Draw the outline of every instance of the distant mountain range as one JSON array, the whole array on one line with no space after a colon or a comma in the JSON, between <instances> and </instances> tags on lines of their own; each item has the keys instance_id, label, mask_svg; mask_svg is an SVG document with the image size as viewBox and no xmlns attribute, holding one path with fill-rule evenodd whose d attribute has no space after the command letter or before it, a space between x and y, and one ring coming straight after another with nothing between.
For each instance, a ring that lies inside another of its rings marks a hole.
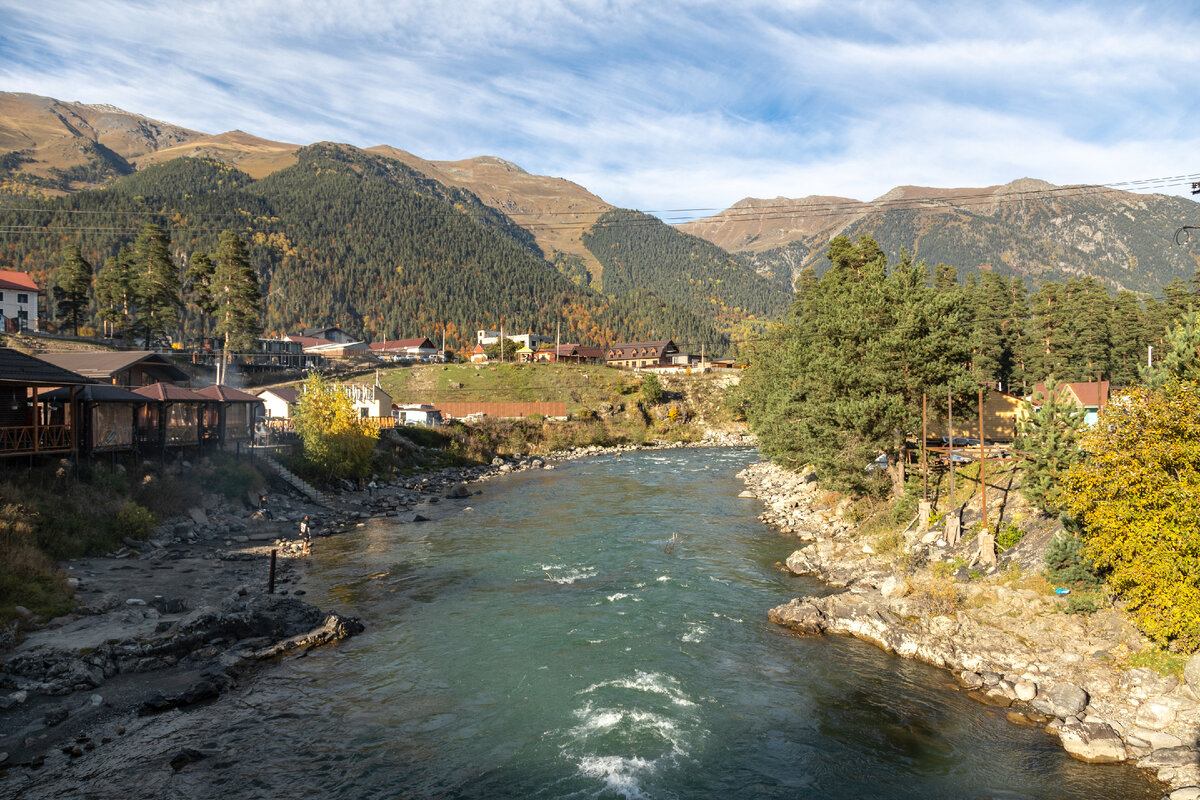
<instances>
[{"instance_id":1,"label":"distant mountain range","mask_svg":"<svg viewBox=\"0 0 1200 800\"><path fill-rule=\"evenodd\" d=\"M960 276L979 270L1021 277L1029 287L1090 274L1111 290L1129 289L1144 294L1156 294L1174 278L1191 279L1200 264L1200 238L1175 245L1174 234L1184 224L1200 224L1200 205L1185 198L1155 194L1137 194L1097 186L1059 186L1026 177L1002 186L950 189L901 186L870 202L828 196L764 199L746 198L717 215L678 226L680 230L705 239L744 259L764 274L797 276L806 266L824 272L828 242L837 235L871 235L895 259L903 251L932 265L945 262L958 268Z\"/></svg>"},{"instance_id":2,"label":"distant mountain range","mask_svg":"<svg viewBox=\"0 0 1200 800\"><path fill-rule=\"evenodd\" d=\"M455 162L429 161L395 147L303 146L262 139L238 130L211 135L107 106L65 102L35 95L0 92L0 212L17 198L72 205L83 189L117 193L129 200L124 184L137 172L187 159L225 163L242 175L203 201L249 213L249 198L285 186L289 198L302 181L319 182L313 164L334 164L343 179L351 175L389 185L387 191L414 193L422 198L416 205L388 195L404 219L380 219L376 237L418 227L424 236L465 236L464 230L418 225L410 215L455 210L483 229L480 237L498 237L521 248L528 263L518 269L537 284L547 268L557 273L595 314L587 329L619 338L652 332L669 334L675 324L707 343L738 335L742 321L772 318L789 307L793 279L808 265L823 272L827 244L835 235L872 235L895 259L902 250L932 265L941 262L957 266L960 276L979 270L1022 276L1029 286L1091 274L1108 287L1153 295L1174 278L1191 279L1200 261L1200 240L1177 246L1172 239L1177 227L1200 220L1197 203L1177 197L1128 193L1096 187L1059 187L1029 178L982 189L897 188L870 203L837 197L745 199L713 217L673 227L646 215L617 209L585 188L561 178L533 175L498 157L484 156ZM399 335L409 322L375 305L369 294L352 300L349 294L328 308L357 318L364 334ZM175 171L151 181L161 209L197 210L197 199L180 180L216 180L211 170ZM45 274L57 261L46 249L63 238L47 235L43 248L0 240L0 263ZM372 265L359 279L397 267L374 262L356 231L339 240L351 263ZM259 264L265 278L288 274L294 267L260 245ZM458 301L445 300L440 307L457 309L455 325L475 328ZM428 241L421 244L444 255L461 252L453 242ZM441 300L434 296L417 324L429 325ZM635 329L627 329L638 313L658 316ZM480 316L492 320L506 313L499 304ZM340 182L334 204L350 196L348 185ZM301 314L297 323L338 322ZM422 291L455 291L434 282ZM274 323L292 324L281 310ZM289 298L278 298L274 308L287 308ZM119 235L97 250L120 245ZM489 238L482 250L499 253ZM287 238L286 227L268 235ZM321 252L332 270L336 260Z\"/></svg>"}]
</instances>

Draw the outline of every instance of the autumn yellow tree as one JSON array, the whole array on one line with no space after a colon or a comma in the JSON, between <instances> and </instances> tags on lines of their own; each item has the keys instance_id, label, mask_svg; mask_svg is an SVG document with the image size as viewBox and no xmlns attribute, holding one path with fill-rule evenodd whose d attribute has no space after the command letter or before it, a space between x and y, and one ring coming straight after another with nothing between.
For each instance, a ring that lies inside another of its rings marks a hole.
<instances>
[{"instance_id":1,"label":"autumn yellow tree","mask_svg":"<svg viewBox=\"0 0 1200 800\"><path fill-rule=\"evenodd\" d=\"M314 373L305 382L296 417L296 429L302 443L304 459L328 478L362 478L370 472L374 443L378 436L378 429L367 421L357 415L349 397L339 386Z\"/></svg>"},{"instance_id":2,"label":"autumn yellow tree","mask_svg":"<svg viewBox=\"0 0 1200 800\"><path fill-rule=\"evenodd\" d=\"M1159 389L1134 389L1109 404L1095 425L1084 434L1081 444L1086 459L1073 467L1066 477L1065 494L1069 511L1083 522L1085 551L1135 617L1141 629L1156 642L1187 652L1200 647L1200 415L1200 383L1173 380Z\"/></svg>"}]
</instances>

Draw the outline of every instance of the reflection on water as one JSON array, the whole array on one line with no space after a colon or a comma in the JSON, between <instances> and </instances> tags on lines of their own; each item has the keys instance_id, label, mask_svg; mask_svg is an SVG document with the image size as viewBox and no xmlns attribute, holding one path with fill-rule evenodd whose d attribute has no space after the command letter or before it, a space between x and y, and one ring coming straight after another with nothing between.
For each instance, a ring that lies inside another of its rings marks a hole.
<instances>
[{"instance_id":1,"label":"reflection on water","mask_svg":"<svg viewBox=\"0 0 1200 800\"><path fill-rule=\"evenodd\" d=\"M317 542L308 583L308 600L365 618L367 634L284 663L212 706L189 713L177 729L164 719L132 733L148 751L168 753L182 745L202 749L210 758L156 784L132 783L118 762L99 769L91 785L181 797L486 798L864 798L1157 798L1147 778L1130 768L1086 766L1069 758L1041 731L1009 725L1000 714L949 688L946 674L843 638L802 639L766 622L766 609L798 594L824 591L818 584L782 574L772 565L790 552L794 542L762 527L756 502L739 499L735 472L755 457L751 451L685 450L600 458L487 484L471 510L417 526L375 520L359 533Z\"/></svg>"}]
</instances>

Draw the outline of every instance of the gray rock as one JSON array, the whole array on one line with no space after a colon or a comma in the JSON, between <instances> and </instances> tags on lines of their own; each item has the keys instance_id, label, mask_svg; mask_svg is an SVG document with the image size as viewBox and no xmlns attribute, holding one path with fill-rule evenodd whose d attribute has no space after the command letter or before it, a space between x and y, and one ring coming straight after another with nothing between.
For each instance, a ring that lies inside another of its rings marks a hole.
<instances>
[{"instance_id":1,"label":"gray rock","mask_svg":"<svg viewBox=\"0 0 1200 800\"><path fill-rule=\"evenodd\" d=\"M1138 766L1144 768L1181 767L1200 764L1200 751L1189 747L1156 748L1150 755L1139 760Z\"/></svg>"},{"instance_id":2,"label":"gray rock","mask_svg":"<svg viewBox=\"0 0 1200 800\"><path fill-rule=\"evenodd\" d=\"M1102 722L1076 722L1061 726L1059 732L1064 749L1071 755L1080 760L1092 763L1117 763L1125 761L1128 756L1124 742L1112 727Z\"/></svg>"},{"instance_id":3,"label":"gray rock","mask_svg":"<svg viewBox=\"0 0 1200 800\"><path fill-rule=\"evenodd\" d=\"M959 678L963 685L971 689L977 689L983 686L983 680L982 676L975 672L971 671L964 671L959 674Z\"/></svg>"},{"instance_id":4,"label":"gray rock","mask_svg":"<svg viewBox=\"0 0 1200 800\"><path fill-rule=\"evenodd\" d=\"M200 526L209 526L209 519L204 509L199 507L195 507L188 510L187 514L194 524ZM255 498L255 502L257 502L257 498Z\"/></svg>"},{"instance_id":5,"label":"gray rock","mask_svg":"<svg viewBox=\"0 0 1200 800\"><path fill-rule=\"evenodd\" d=\"M1190 658L1185 667L1184 672L1184 678L1189 687L1195 692L1200 694L1200 652Z\"/></svg>"},{"instance_id":6,"label":"gray rock","mask_svg":"<svg viewBox=\"0 0 1200 800\"><path fill-rule=\"evenodd\" d=\"M1200 800L1200 787L1193 786L1176 789L1168 795L1168 800Z\"/></svg>"},{"instance_id":7,"label":"gray rock","mask_svg":"<svg viewBox=\"0 0 1200 800\"><path fill-rule=\"evenodd\" d=\"M1164 702L1164 698L1154 698L1139 707L1134 721L1140 727L1152 730L1161 730L1169 726L1176 718L1175 708L1169 702Z\"/></svg>"},{"instance_id":8,"label":"gray rock","mask_svg":"<svg viewBox=\"0 0 1200 800\"><path fill-rule=\"evenodd\" d=\"M1031 703L1035 709L1051 716L1062 718L1072 717L1082 713L1087 706L1088 696L1086 692L1079 687L1069 683L1060 683L1051 687L1048 691L1034 699Z\"/></svg>"},{"instance_id":9,"label":"gray rock","mask_svg":"<svg viewBox=\"0 0 1200 800\"><path fill-rule=\"evenodd\" d=\"M470 497L471 493L466 484L461 482L454 485L446 495L447 499L461 499Z\"/></svg>"},{"instance_id":10,"label":"gray rock","mask_svg":"<svg viewBox=\"0 0 1200 800\"><path fill-rule=\"evenodd\" d=\"M1037 694L1037 685L1031 681L1022 679L1017 681L1013 685L1014 692L1018 700L1028 702L1034 699Z\"/></svg>"},{"instance_id":11,"label":"gray rock","mask_svg":"<svg viewBox=\"0 0 1200 800\"><path fill-rule=\"evenodd\" d=\"M1173 676L1164 676L1148 668L1137 668L1127 671L1122 677L1122 684L1134 694L1143 696L1166 695L1173 691L1179 683L1178 679Z\"/></svg>"}]
</instances>

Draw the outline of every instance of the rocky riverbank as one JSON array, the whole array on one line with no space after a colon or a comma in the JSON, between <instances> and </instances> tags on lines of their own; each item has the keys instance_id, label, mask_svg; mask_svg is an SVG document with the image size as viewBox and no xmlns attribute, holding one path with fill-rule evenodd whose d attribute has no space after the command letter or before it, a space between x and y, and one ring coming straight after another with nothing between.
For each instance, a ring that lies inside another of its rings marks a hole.
<instances>
[{"instance_id":1,"label":"rocky riverbank","mask_svg":"<svg viewBox=\"0 0 1200 800\"><path fill-rule=\"evenodd\" d=\"M822 598L800 597L770 610L769 619L803 634L841 633L863 639L899 656L913 658L954 671L966 691L980 701L1010 709L1009 718L1016 723L1042 725L1076 758L1096 763L1135 762L1171 788L1170 800L1200 799L1200 750L1197 745L1200 686L1200 655L1191 659L1182 681L1145 668L1128 668L1127 657L1150 646L1123 615L1114 608L1091 614L1069 614L1054 594L1026 586L1018 569L956 578L949 567L954 555L939 536L913 530L904 535L863 536L848 520L849 501L822 493L811 474L792 474L769 464L756 464L741 473L750 493L767 505L761 520L812 543L790 555L785 568L798 575L812 575L847 591Z\"/></svg>"},{"instance_id":2,"label":"rocky riverbank","mask_svg":"<svg viewBox=\"0 0 1200 800\"><path fill-rule=\"evenodd\" d=\"M480 484L509 473L554 468L559 461L619 454L638 448L593 446L544 457L498 458L486 466L451 468L391 480L375 479L361 488L349 483L331 493L326 507L284 488L267 493L265 505L257 494L232 502L212 495L159 526L146 541L128 539L121 548L103 556L64 563L79 606L69 615L42 624L25 618L18 629L0 634L0 795L16 792L38 776L106 748L153 716L183 713L250 679L259 667L363 631L363 622L304 603L307 558L303 558L298 523L308 515L318 551L323 537L354 532L372 518L389 517L399 524L417 524L434 518L482 491ZM649 448L753 444L737 435L720 435L697 443L653 445ZM276 553L275 594L267 593L272 550Z\"/></svg>"}]
</instances>

